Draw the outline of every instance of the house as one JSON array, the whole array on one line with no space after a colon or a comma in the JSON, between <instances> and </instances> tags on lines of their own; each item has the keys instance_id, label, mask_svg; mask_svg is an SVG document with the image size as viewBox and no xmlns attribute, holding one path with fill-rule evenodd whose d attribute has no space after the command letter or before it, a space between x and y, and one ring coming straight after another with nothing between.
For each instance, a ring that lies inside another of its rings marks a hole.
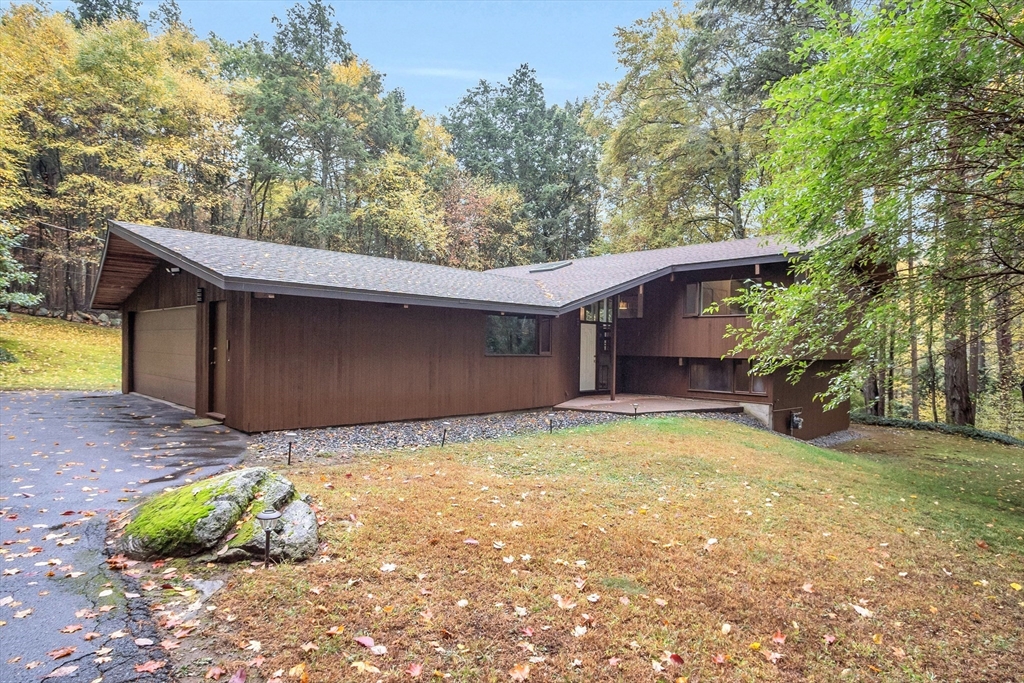
<instances>
[{"instance_id":1,"label":"house","mask_svg":"<svg viewBox=\"0 0 1024 683\"><path fill-rule=\"evenodd\" d=\"M393 421L549 407L583 395L629 393L735 401L778 430L808 439L848 427L848 409L826 411L813 397L826 386L817 372L845 359L839 356L816 363L798 384L790 385L781 374L753 376L746 356L723 358L734 344L723 337L727 325L743 324L743 312L724 305L712 316L703 311L751 280L786 282L794 247L752 239L593 257L481 272L111 221L92 307L123 312L122 388L179 404L248 432Z\"/></svg>"}]
</instances>

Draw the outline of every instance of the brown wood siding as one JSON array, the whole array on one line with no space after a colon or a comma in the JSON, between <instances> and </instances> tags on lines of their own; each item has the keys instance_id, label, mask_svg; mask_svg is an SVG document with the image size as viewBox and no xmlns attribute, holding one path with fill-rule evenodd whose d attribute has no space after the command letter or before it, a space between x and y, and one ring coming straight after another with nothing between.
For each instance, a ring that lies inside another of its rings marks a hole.
<instances>
[{"instance_id":1,"label":"brown wood siding","mask_svg":"<svg viewBox=\"0 0 1024 683\"><path fill-rule=\"evenodd\" d=\"M805 440L847 429L850 423L849 416L849 402L844 402L840 407L826 412L822 403L814 398L815 394L826 391L829 378L817 376L819 372L832 370L839 362L833 361L819 361L810 366L798 384L793 385L786 381L785 372L780 372L773 375L773 429L783 433L790 433L788 422L793 409L799 409L804 420L803 429L791 431L793 436Z\"/></svg>"},{"instance_id":2,"label":"brown wood siding","mask_svg":"<svg viewBox=\"0 0 1024 683\"><path fill-rule=\"evenodd\" d=\"M772 402L773 377L765 377L768 394L731 393L691 391L688 387L688 367L686 359L681 366L677 358L651 357L619 357L621 391L628 393L650 394L700 399L732 401L767 404Z\"/></svg>"},{"instance_id":3,"label":"brown wood siding","mask_svg":"<svg viewBox=\"0 0 1024 683\"><path fill-rule=\"evenodd\" d=\"M735 339L725 337L728 326L739 328L748 326L745 316L685 316L685 292L687 283L724 279L741 279L759 276L763 281L787 284L793 280L786 272L786 264L767 264L761 267L760 275L756 276L753 266L728 270L718 269L677 274L673 281L669 275L644 284L644 318L621 319L619 325L618 347L620 356L641 356L687 358L719 358L730 354L736 343ZM751 351L736 354L735 358L750 358ZM845 358L841 355L834 355L835 360Z\"/></svg>"},{"instance_id":4,"label":"brown wood siding","mask_svg":"<svg viewBox=\"0 0 1024 683\"><path fill-rule=\"evenodd\" d=\"M552 354L548 356L485 356L485 313L479 311L394 305L299 297L246 298L243 306L229 307L229 317L247 307L250 336L243 359L233 345L230 363L245 363L244 389L236 384L228 391L237 401L241 389L243 406L232 406L232 415L245 415L237 424L229 414L228 424L250 432L301 427L327 426L484 413L550 406L578 395L578 315L561 316L552 323Z\"/></svg>"},{"instance_id":5,"label":"brown wood siding","mask_svg":"<svg viewBox=\"0 0 1024 683\"><path fill-rule=\"evenodd\" d=\"M134 391L150 396L188 407L193 407L196 393L195 358L196 315L194 306L136 312L133 317L131 356L132 361L131 382Z\"/></svg>"}]
</instances>

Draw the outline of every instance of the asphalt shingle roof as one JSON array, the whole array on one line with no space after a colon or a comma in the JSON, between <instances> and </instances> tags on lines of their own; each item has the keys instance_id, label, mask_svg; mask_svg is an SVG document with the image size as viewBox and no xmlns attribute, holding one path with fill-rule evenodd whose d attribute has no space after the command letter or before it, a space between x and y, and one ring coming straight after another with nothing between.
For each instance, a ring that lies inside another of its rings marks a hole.
<instances>
[{"instance_id":1,"label":"asphalt shingle roof","mask_svg":"<svg viewBox=\"0 0 1024 683\"><path fill-rule=\"evenodd\" d=\"M795 247L753 239L575 259L570 264L555 270L532 272L538 265L512 267L480 272L420 263L285 245L143 225L112 221L109 231L225 289L461 307L513 312L562 313L572 308L621 291L668 272L748 262L783 260L787 252L797 252Z\"/></svg>"}]
</instances>

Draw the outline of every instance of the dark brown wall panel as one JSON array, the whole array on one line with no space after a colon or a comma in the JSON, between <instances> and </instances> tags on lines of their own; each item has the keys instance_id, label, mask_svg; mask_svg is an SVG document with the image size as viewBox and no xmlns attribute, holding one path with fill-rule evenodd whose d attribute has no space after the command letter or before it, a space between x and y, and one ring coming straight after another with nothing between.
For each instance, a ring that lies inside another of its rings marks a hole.
<instances>
[{"instance_id":1,"label":"dark brown wall panel","mask_svg":"<svg viewBox=\"0 0 1024 683\"><path fill-rule=\"evenodd\" d=\"M790 433L788 426L789 417L794 409L800 409L804 422L803 429L791 431L793 436L806 440L849 428L849 403L845 402L839 407L830 411L825 411L823 403L814 399L815 394L824 392L828 385L828 377L818 377L819 372L831 370L839 363L835 361L820 361L811 365L797 385L793 385L786 381L785 372L780 372L773 375L773 426L776 431Z\"/></svg>"},{"instance_id":2,"label":"dark brown wall panel","mask_svg":"<svg viewBox=\"0 0 1024 683\"><path fill-rule=\"evenodd\" d=\"M619 357L620 373L620 383L623 392L660 395L699 399L733 401L748 403L770 403L772 399L772 377L767 377L768 391L767 395L690 391L688 387L688 370L686 361L680 366L677 358L651 357L633 357Z\"/></svg>"},{"instance_id":3,"label":"dark brown wall panel","mask_svg":"<svg viewBox=\"0 0 1024 683\"><path fill-rule=\"evenodd\" d=\"M552 356L485 356L485 312L294 297L249 298L250 333L241 424L234 425L250 432L299 427L325 426L484 413L550 406L578 395L578 315L557 317L552 326ZM240 360L233 354L231 364Z\"/></svg>"}]
</instances>

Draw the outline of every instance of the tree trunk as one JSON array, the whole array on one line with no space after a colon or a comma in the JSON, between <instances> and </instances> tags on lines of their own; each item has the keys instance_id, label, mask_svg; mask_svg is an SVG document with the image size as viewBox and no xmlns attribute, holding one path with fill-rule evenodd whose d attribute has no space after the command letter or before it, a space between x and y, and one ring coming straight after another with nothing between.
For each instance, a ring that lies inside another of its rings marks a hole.
<instances>
[{"instance_id":1,"label":"tree trunk","mask_svg":"<svg viewBox=\"0 0 1024 683\"><path fill-rule=\"evenodd\" d=\"M908 302L911 374L911 418L916 421L920 420L920 398L917 315L916 310L916 285L914 263L914 238L912 224L913 217L910 215L911 227L909 234L910 252L908 259Z\"/></svg>"},{"instance_id":2,"label":"tree trunk","mask_svg":"<svg viewBox=\"0 0 1024 683\"><path fill-rule=\"evenodd\" d=\"M959 297L947 295L947 299L945 315L944 364L946 407L946 423L958 425L973 425L975 421L974 406L969 388L967 341L962 312L958 307Z\"/></svg>"},{"instance_id":3,"label":"tree trunk","mask_svg":"<svg viewBox=\"0 0 1024 683\"><path fill-rule=\"evenodd\" d=\"M1013 388L1015 372L1013 355L1012 318L1010 295L1009 291L1001 290L995 297L996 314L995 335L996 351L998 363L998 391L999 413L1002 430L1007 433L1011 432L1013 413L1011 393ZM1022 384L1022 392L1024 392L1024 384Z\"/></svg>"}]
</instances>

